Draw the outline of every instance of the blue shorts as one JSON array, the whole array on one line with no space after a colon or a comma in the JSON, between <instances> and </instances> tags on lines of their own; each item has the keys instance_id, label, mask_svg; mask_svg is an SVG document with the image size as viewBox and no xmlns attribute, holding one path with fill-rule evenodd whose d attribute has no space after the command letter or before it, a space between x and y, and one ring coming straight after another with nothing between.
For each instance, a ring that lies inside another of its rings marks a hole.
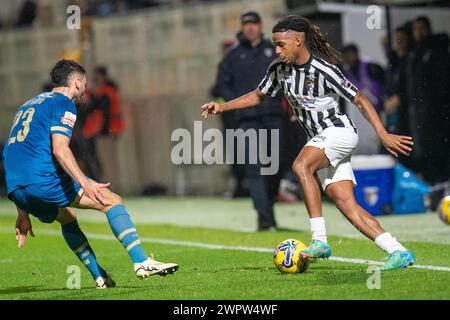
<instances>
[{"instance_id":1,"label":"blue shorts","mask_svg":"<svg viewBox=\"0 0 450 320\"><path fill-rule=\"evenodd\" d=\"M64 175L48 183L42 184L36 184L20 187L9 194L8 198L15 203L18 207L39 219L42 223L53 223L58 214L58 209L62 207L68 207L75 201L81 189L80 185L67 175Z\"/></svg>"}]
</instances>

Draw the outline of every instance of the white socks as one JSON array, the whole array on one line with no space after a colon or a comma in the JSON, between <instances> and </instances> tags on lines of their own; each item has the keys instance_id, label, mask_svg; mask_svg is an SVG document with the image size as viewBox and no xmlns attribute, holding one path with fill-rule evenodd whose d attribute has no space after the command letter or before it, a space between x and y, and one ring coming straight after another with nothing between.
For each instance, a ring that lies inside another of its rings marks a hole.
<instances>
[{"instance_id":1,"label":"white socks","mask_svg":"<svg viewBox=\"0 0 450 320\"><path fill-rule=\"evenodd\" d=\"M375 240L376 245L389 254L393 252L398 250L403 252L407 250L398 242L396 238L395 238L389 233L385 232L385 233L380 234Z\"/></svg>"},{"instance_id":2,"label":"white socks","mask_svg":"<svg viewBox=\"0 0 450 320\"><path fill-rule=\"evenodd\" d=\"M323 217L319 217L317 218L310 218L310 226L312 234L312 239L315 240L319 240L325 243L327 243L327 238L325 225L325 221Z\"/></svg>"},{"instance_id":3,"label":"white socks","mask_svg":"<svg viewBox=\"0 0 450 320\"><path fill-rule=\"evenodd\" d=\"M379 235L375 240L376 245L389 254L393 253L393 252L398 250L402 252L406 250L390 233L386 232ZM319 240L327 244L327 237L326 232L325 221L323 217L319 217L317 218L310 218L310 226L312 234L312 240Z\"/></svg>"}]
</instances>

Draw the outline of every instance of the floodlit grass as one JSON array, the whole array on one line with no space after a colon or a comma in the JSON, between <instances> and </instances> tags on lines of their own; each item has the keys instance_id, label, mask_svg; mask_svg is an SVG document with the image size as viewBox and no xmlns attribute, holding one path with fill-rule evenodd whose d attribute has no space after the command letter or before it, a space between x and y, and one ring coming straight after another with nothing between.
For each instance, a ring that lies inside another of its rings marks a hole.
<instances>
[{"instance_id":1,"label":"floodlit grass","mask_svg":"<svg viewBox=\"0 0 450 320\"><path fill-rule=\"evenodd\" d=\"M101 265L112 273L117 283L117 288L97 291L89 274L65 244L57 224L46 225L32 219L36 238L29 238L24 248L18 250L14 235L14 212L8 213L13 207L5 200L1 200L0 208L0 299L450 299L450 272L407 268L403 270L381 273L381 289L368 289L367 280L373 273L367 273L368 265L334 261L323 261L313 264L306 273L293 275L280 274L273 266L272 253L195 247L188 243L166 244L148 241L152 239L162 239L211 244L265 248L273 248L284 239L296 238L308 243L310 234L303 230L253 233L227 229L160 224L136 223L140 237L144 239L144 249L158 260L178 262L180 269L176 274L165 277L153 276L146 280L138 280L134 275L131 264L123 247L114 239L107 223L81 220L82 229L91 236L91 244ZM329 236L334 256L382 261L385 255L370 241L338 236ZM450 244L405 242L416 255L418 264L450 267ZM66 284L69 276L66 272L69 265L78 265L81 269L81 290L68 290ZM181 213L186 206L185 199L169 199L166 206ZM200 200L199 209L215 210L219 201ZM151 209L151 200L133 199L129 207L144 205L147 200ZM164 211L164 202L158 202L158 208Z\"/></svg>"}]
</instances>

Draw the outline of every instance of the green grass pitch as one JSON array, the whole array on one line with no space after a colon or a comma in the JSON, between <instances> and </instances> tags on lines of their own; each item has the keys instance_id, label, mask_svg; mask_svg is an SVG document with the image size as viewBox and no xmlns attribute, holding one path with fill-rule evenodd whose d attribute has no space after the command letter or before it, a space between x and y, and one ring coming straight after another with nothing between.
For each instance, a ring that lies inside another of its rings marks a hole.
<instances>
[{"instance_id":1,"label":"green grass pitch","mask_svg":"<svg viewBox=\"0 0 450 320\"><path fill-rule=\"evenodd\" d=\"M155 276L145 280L135 278L128 256L118 241L114 240L106 220L98 213L78 210L81 228L86 232L100 264L112 273L118 286L112 289L96 290L88 273L65 244L57 224L45 225L32 218L36 238L28 238L24 248L18 249L14 234L15 208L9 201L0 199L0 299L450 299L450 272L409 268L402 270L381 273L379 289L368 289L367 280L374 273L367 273L368 265L330 260L312 264L307 273L292 275L281 274L274 268L271 253L250 251L198 247L198 243L213 245L254 247L273 249L281 241L288 238L297 238L307 243L310 238L304 206L300 203L295 205L277 205L277 216L280 226L296 229L289 231L251 233L255 217L249 200L229 201L216 198L158 199L135 198L126 202L135 221L140 237L144 239L144 249L158 260L178 262L181 269L174 275L163 277ZM382 224L390 228L416 254L417 264L446 267L450 267L450 227L440 222L434 214L381 218ZM358 236L331 205L325 205L324 212L330 234L329 240L335 257L340 257L381 261L386 256L374 244ZM70 264L81 267L81 290L68 290L66 284L68 277L67 268ZM175 243L164 243L164 240L175 240ZM428 231L426 221L434 232Z\"/></svg>"}]
</instances>

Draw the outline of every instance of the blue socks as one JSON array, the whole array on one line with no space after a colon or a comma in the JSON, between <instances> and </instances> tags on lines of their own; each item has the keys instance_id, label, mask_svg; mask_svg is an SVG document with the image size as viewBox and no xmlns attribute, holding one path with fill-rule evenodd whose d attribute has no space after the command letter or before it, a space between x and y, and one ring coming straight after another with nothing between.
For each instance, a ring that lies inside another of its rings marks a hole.
<instances>
[{"instance_id":1,"label":"blue socks","mask_svg":"<svg viewBox=\"0 0 450 320\"><path fill-rule=\"evenodd\" d=\"M133 263L140 263L148 259L143 250L137 234L136 230L124 205L116 205L107 212L107 219L114 234L126 249ZM97 262L96 257L86 237L80 228L76 220L68 224L62 225L62 234L67 244L89 271L94 279L94 280L101 276L102 277L107 278L107 273Z\"/></svg>"},{"instance_id":2,"label":"blue socks","mask_svg":"<svg viewBox=\"0 0 450 320\"><path fill-rule=\"evenodd\" d=\"M64 238L66 242L70 248L76 255L79 259L86 267L89 271L94 279L94 280L101 276L106 278L107 274L97 263L96 257L91 247L90 246L86 237L79 227L77 220L65 225L62 225L62 233Z\"/></svg>"},{"instance_id":3,"label":"blue socks","mask_svg":"<svg viewBox=\"0 0 450 320\"><path fill-rule=\"evenodd\" d=\"M124 205L117 205L108 210L106 214L108 221L113 232L116 237L122 244L127 251L133 263L141 263L148 259L143 250L134 225Z\"/></svg>"}]
</instances>

